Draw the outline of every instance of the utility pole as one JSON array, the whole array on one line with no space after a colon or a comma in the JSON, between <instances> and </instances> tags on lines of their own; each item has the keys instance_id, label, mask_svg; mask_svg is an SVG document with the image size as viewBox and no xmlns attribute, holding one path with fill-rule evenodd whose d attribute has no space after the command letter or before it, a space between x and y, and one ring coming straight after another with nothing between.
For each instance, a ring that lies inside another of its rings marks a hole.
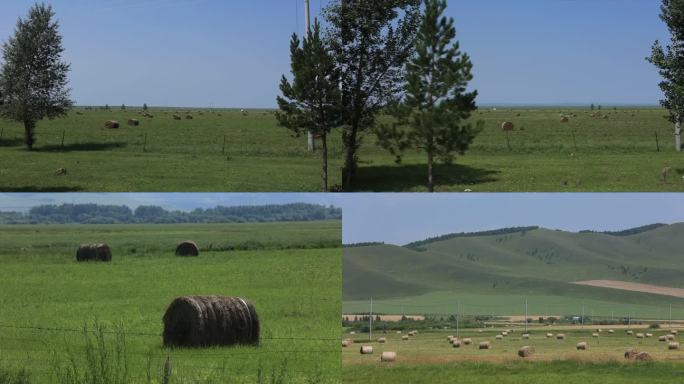
<instances>
[{"instance_id":1,"label":"utility pole","mask_svg":"<svg viewBox=\"0 0 684 384\"><path fill-rule=\"evenodd\" d=\"M460 303L461 302L457 301L457 305L456 322L456 336L458 339L459 335L459 326L460 308Z\"/></svg>"},{"instance_id":2,"label":"utility pole","mask_svg":"<svg viewBox=\"0 0 684 384\"><path fill-rule=\"evenodd\" d=\"M306 30L306 34L305 39L307 39L309 35L310 31L310 0L305 0L305 16ZM315 140L313 135L310 131L307 132L307 136L308 148L309 152L315 152Z\"/></svg>"},{"instance_id":3,"label":"utility pole","mask_svg":"<svg viewBox=\"0 0 684 384\"><path fill-rule=\"evenodd\" d=\"M670 331L672 328L672 304L670 304L669 307L669 325Z\"/></svg>"},{"instance_id":4,"label":"utility pole","mask_svg":"<svg viewBox=\"0 0 684 384\"><path fill-rule=\"evenodd\" d=\"M370 301L370 307L369 326L369 340L372 340L372 332L373 314L373 300L371 296Z\"/></svg>"},{"instance_id":5,"label":"utility pole","mask_svg":"<svg viewBox=\"0 0 684 384\"><path fill-rule=\"evenodd\" d=\"M525 333L527 333L528 329L528 301L526 297L525 300L525 317L524 321L525 325Z\"/></svg>"},{"instance_id":6,"label":"utility pole","mask_svg":"<svg viewBox=\"0 0 684 384\"><path fill-rule=\"evenodd\" d=\"M581 323L581 327L583 330L584 326L585 308L584 300L582 303L582 308Z\"/></svg>"}]
</instances>

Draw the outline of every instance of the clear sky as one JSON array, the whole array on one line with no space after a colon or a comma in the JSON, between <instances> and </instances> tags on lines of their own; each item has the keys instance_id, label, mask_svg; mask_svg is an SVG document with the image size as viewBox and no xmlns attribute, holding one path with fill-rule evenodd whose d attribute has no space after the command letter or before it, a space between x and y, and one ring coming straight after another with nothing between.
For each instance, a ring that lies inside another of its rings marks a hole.
<instances>
[{"instance_id":1,"label":"clear sky","mask_svg":"<svg viewBox=\"0 0 684 384\"><path fill-rule=\"evenodd\" d=\"M0 193L0 211L17 211L24 212L37 205L72 203L77 204L87 204L126 205L133 209L141 205L157 205L169 210L181 210L188 211L197 208L212 208L217 206L260 205L297 203L303 202L313 204L330 205L336 202L335 195L296 193Z\"/></svg>"},{"instance_id":2,"label":"clear sky","mask_svg":"<svg viewBox=\"0 0 684 384\"><path fill-rule=\"evenodd\" d=\"M291 33L304 30L302 0L48 0L55 8L62 25L67 60L72 63L71 85L73 98L80 104L140 105L144 103L161 106L274 107L280 75L289 71L289 41ZM660 0L449 0L448 14L455 18L462 48L472 56L475 78L471 85L480 91L480 104L557 104L561 103L634 104L656 104L661 96L657 71L645 60L655 39L668 40L667 30L658 17ZM0 0L0 41L11 34L18 17L25 15L33 0ZM329 0L310 0L314 17Z\"/></svg>"},{"instance_id":3,"label":"clear sky","mask_svg":"<svg viewBox=\"0 0 684 384\"><path fill-rule=\"evenodd\" d=\"M385 194L381 195L361 194L346 196L340 203L343 209L343 240L346 244L376 241L400 245L434 236L452 233L479 231L521 226L540 226L546 228L572 231L589 230L622 230L650 224L684 222L684 194L572 194Z\"/></svg>"}]
</instances>

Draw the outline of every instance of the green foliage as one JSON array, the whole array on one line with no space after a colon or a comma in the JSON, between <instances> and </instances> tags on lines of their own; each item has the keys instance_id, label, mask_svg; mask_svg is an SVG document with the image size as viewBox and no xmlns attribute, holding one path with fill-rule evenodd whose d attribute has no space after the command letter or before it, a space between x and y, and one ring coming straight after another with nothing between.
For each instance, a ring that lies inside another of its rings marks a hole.
<instances>
[{"instance_id":1,"label":"green foliage","mask_svg":"<svg viewBox=\"0 0 684 384\"><path fill-rule=\"evenodd\" d=\"M58 24L54 19L55 14L51 7L44 4L36 4L29 11L27 19L19 19L14 35L2 45L3 64L0 70L0 93L3 101L0 105L0 116L23 123L25 132L24 139L28 149L32 149L35 141L35 131L36 123L45 118L53 119L64 115L72 105L67 86L68 81L67 77L70 66L60 58L64 50Z\"/></svg>"},{"instance_id":2,"label":"green foliage","mask_svg":"<svg viewBox=\"0 0 684 384\"><path fill-rule=\"evenodd\" d=\"M404 246L412 249L421 247L428 244L457 238L470 237L480 237L501 235L508 234L520 234L525 235L527 232L539 229L539 226L531 226L527 227L518 227L504 228L495 230L464 233L459 233L449 234L428 238L427 239L410 243Z\"/></svg>"},{"instance_id":3,"label":"green foliage","mask_svg":"<svg viewBox=\"0 0 684 384\"><path fill-rule=\"evenodd\" d=\"M28 384L32 383L30 374L26 368L13 368L2 366L0 366L0 384ZM1 359L0 363L2 363Z\"/></svg>"}]
</instances>

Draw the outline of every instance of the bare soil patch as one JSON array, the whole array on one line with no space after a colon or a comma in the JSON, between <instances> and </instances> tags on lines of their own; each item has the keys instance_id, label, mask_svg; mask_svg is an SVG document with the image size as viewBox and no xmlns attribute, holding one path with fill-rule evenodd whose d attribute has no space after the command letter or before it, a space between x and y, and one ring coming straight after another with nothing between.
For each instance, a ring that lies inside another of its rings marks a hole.
<instances>
[{"instance_id":1,"label":"bare soil patch","mask_svg":"<svg viewBox=\"0 0 684 384\"><path fill-rule=\"evenodd\" d=\"M659 286L610 280L593 280L589 281L584 281L574 282L573 284L597 287L616 289L636 292L640 292L675 297L680 298L684 298L684 289Z\"/></svg>"}]
</instances>

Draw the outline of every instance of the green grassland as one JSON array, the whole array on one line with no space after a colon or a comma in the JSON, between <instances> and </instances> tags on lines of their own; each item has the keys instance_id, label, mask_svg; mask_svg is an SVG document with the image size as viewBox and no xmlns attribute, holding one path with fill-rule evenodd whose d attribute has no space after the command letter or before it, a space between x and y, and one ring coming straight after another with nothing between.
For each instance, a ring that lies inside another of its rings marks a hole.
<instances>
[{"instance_id":1,"label":"green grassland","mask_svg":"<svg viewBox=\"0 0 684 384\"><path fill-rule=\"evenodd\" d=\"M172 383L245 383L262 382L285 383L340 383L339 325L341 272L339 245L342 225L338 222L304 223L184 225L0 226L0 372L27 369L32 383L58 383L54 370L63 372L72 357L78 367L87 367L85 335L80 330L87 325L92 331L96 321L105 327L104 342L112 347L107 361L114 361L118 333L123 329L131 382L162 382L158 377L168 356L173 368ZM162 317L166 307L176 296L210 294L245 297L254 303L261 321L262 339L259 347L191 349L164 349L161 341ZM113 261L109 263L75 263L75 250L80 242L107 241L113 249ZM197 240L202 251L198 258L174 257L175 243L187 239ZM227 251L234 244L267 244L254 250ZM99 334L88 333L92 339Z\"/></svg>"},{"instance_id":2,"label":"green grassland","mask_svg":"<svg viewBox=\"0 0 684 384\"><path fill-rule=\"evenodd\" d=\"M684 265L681 261L681 250L684 245L684 224L675 224L628 236L619 236L597 233L573 233L543 229L497 235L462 237L430 242L414 249L390 245L380 245L345 248L343 259L343 292L345 313L366 313L369 308L369 299L373 296L375 312L390 314L453 314L459 304L461 313L471 315L523 315L526 299L529 313L535 315L579 315L584 302L586 315L623 317L634 316L650 319L669 317L669 306L673 305L673 317L684 318L684 299L667 296L571 284L577 281L605 279L678 288L683 288Z\"/></svg>"},{"instance_id":3,"label":"green grassland","mask_svg":"<svg viewBox=\"0 0 684 384\"><path fill-rule=\"evenodd\" d=\"M473 119L485 121L484 129L465 156L457 156L454 165L438 165L435 170L436 191L451 191L462 192L467 189L477 192L535 191L564 192L595 191L633 191L638 192L683 191L684 160L674 149L674 127L665 119L666 111L658 108L633 108L603 109L601 117L592 117L589 108L506 108L495 110L484 108L474 114ZM376 145L374 136L365 136L359 155L361 162L355 189L359 191L426 191L427 170L425 153L410 150L406 153L400 166L394 163L394 157ZM510 134L510 150L500 124L510 120L517 127ZM665 166L672 168L673 173L667 183L661 183L658 176ZM561 114L570 115L569 123L561 123ZM656 134L661 148L658 153Z\"/></svg>"},{"instance_id":4,"label":"green grassland","mask_svg":"<svg viewBox=\"0 0 684 384\"><path fill-rule=\"evenodd\" d=\"M272 111L251 110L246 114L233 110L149 109L154 118L139 116L140 109L128 108L125 112L114 106L110 111L75 108L66 118L40 121L37 130L37 143L34 151L27 151L23 143L23 126L0 120L0 127L3 131L0 141L0 190L8 192L17 191L174 191L200 192L259 191L321 191L321 165L319 153L308 153L305 137L293 138L290 131L278 126ZM340 184L341 142L331 139L329 143L330 185ZM121 123L121 129L104 129L104 122L115 119ZM126 124L129 118L140 119L140 127L131 127ZM54 173L59 168L65 168L68 174L62 177ZM178 122L172 118L176 112L184 119ZM192 120L185 119L187 112L193 116Z\"/></svg>"}]
</instances>

